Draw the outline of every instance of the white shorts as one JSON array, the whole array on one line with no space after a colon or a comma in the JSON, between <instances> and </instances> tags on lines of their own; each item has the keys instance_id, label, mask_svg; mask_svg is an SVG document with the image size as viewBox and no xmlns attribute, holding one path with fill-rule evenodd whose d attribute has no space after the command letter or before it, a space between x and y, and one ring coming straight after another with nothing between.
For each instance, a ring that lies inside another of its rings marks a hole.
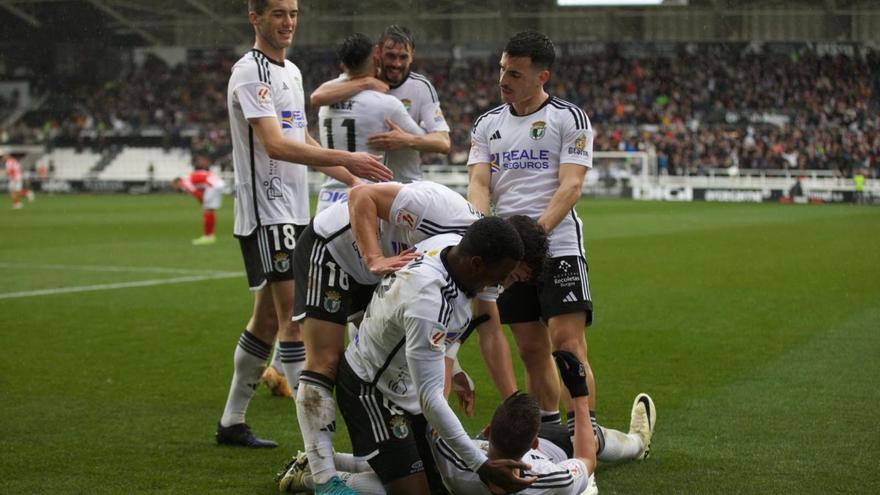
<instances>
[{"instance_id":1,"label":"white shorts","mask_svg":"<svg viewBox=\"0 0 880 495\"><path fill-rule=\"evenodd\" d=\"M347 201L348 197L348 189L322 188L319 192L316 210L316 215L333 204L340 202Z\"/></svg>"},{"instance_id":2,"label":"white shorts","mask_svg":"<svg viewBox=\"0 0 880 495\"><path fill-rule=\"evenodd\" d=\"M8 183L8 190L11 192L17 192L22 191L23 187L23 183L22 179L18 179L14 180L10 180Z\"/></svg>"},{"instance_id":3,"label":"white shorts","mask_svg":"<svg viewBox=\"0 0 880 495\"><path fill-rule=\"evenodd\" d=\"M207 188L204 192L202 205L204 210L217 210L222 206L223 192L223 186L217 186L215 187Z\"/></svg>"}]
</instances>

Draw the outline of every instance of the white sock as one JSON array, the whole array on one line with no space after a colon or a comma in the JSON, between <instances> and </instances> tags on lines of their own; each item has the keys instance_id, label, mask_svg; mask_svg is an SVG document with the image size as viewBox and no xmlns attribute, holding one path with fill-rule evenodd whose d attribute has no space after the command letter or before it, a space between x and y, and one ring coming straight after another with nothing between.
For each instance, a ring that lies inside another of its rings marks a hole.
<instances>
[{"instance_id":1,"label":"white sock","mask_svg":"<svg viewBox=\"0 0 880 495\"><path fill-rule=\"evenodd\" d=\"M319 373L308 371L302 371L296 397L297 417L310 467L315 483L322 484L337 474L334 462L332 442L335 429L335 402L332 394L333 382L327 377Z\"/></svg>"},{"instance_id":2,"label":"white sock","mask_svg":"<svg viewBox=\"0 0 880 495\"><path fill-rule=\"evenodd\" d=\"M282 342L278 341L276 356L280 355L280 364L291 388L295 391L298 386L299 378L304 366L305 356L304 346L302 341Z\"/></svg>"},{"instance_id":3,"label":"white sock","mask_svg":"<svg viewBox=\"0 0 880 495\"><path fill-rule=\"evenodd\" d=\"M245 330L240 337L234 353L234 373L223 415L220 422L222 426L229 426L245 422L245 414L250 401L259 383L264 366L271 350L270 346L264 343Z\"/></svg>"},{"instance_id":4,"label":"white sock","mask_svg":"<svg viewBox=\"0 0 880 495\"><path fill-rule=\"evenodd\" d=\"M355 491L360 495L385 495L386 492L381 480L375 472L370 471L362 473L352 473L344 472L340 473L341 479L347 486Z\"/></svg>"},{"instance_id":5,"label":"white sock","mask_svg":"<svg viewBox=\"0 0 880 495\"><path fill-rule=\"evenodd\" d=\"M617 430L601 427L605 440L604 449L599 453L598 458L603 461L609 461L628 460L635 459L640 453L642 449L642 442L640 437L635 434L628 434Z\"/></svg>"},{"instance_id":6,"label":"white sock","mask_svg":"<svg viewBox=\"0 0 880 495\"><path fill-rule=\"evenodd\" d=\"M284 371L282 364L280 346L280 341L276 340L270 365L279 373L283 375Z\"/></svg>"},{"instance_id":7,"label":"white sock","mask_svg":"<svg viewBox=\"0 0 880 495\"><path fill-rule=\"evenodd\" d=\"M540 410L541 423L561 424L560 410L550 411Z\"/></svg>"},{"instance_id":8,"label":"white sock","mask_svg":"<svg viewBox=\"0 0 880 495\"><path fill-rule=\"evenodd\" d=\"M336 452L334 456L335 465L339 471L353 473L372 472L372 469L367 461L356 457L350 453L340 453Z\"/></svg>"}]
</instances>

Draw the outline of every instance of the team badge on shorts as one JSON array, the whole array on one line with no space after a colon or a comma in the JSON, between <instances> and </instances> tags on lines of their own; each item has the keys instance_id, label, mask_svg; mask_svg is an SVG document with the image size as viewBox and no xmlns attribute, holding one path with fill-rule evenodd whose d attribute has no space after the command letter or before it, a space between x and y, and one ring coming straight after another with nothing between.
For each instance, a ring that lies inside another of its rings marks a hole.
<instances>
[{"instance_id":1,"label":"team badge on shorts","mask_svg":"<svg viewBox=\"0 0 880 495\"><path fill-rule=\"evenodd\" d=\"M401 415L395 415L391 417L389 422L392 432L396 438L403 439L407 437L409 432L408 426L405 417Z\"/></svg>"},{"instance_id":2,"label":"team badge on shorts","mask_svg":"<svg viewBox=\"0 0 880 495\"><path fill-rule=\"evenodd\" d=\"M287 272L290 268L290 263L289 254L284 252L279 252L274 254L274 258L273 262L275 270L279 272Z\"/></svg>"},{"instance_id":3,"label":"team badge on shorts","mask_svg":"<svg viewBox=\"0 0 880 495\"><path fill-rule=\"evenodd\" d=\"M546 127L546 123L543 121L537 121L532 124L529 135L534 140L539 140L543 138L545 134Z\"/></svg>"},{"instance_id":4,"label":"team badge on shorts","mask_svg":"<svg viewBox=\"0 0 880 495\"><path fill-rule=\"evenodd\" d=\"M323 302L324 309L330 313L335 313L339 311L341 307L341 294L338 292L333 290L325 292L324 304Z\"/></svg>"}]
</instances>

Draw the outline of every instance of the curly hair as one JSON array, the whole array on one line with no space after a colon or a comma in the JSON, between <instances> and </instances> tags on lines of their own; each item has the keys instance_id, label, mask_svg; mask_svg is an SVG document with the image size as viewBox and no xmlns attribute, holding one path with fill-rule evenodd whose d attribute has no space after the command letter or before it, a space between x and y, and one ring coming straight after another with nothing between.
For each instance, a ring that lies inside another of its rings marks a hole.
<instances>
[{"instance_id":1,"label":"curly hair","mask_svg":"<svg viewBox=\"0 0 880 495\"><path fill-rule=\"evenodd\" d=\"M504 51L510 57L529 57L533 66L543 69L550 69L555 61L555 46L548 36L536 31L528 30L517 33L511 37L505 46Z\"/></svg>"}]
</instances>

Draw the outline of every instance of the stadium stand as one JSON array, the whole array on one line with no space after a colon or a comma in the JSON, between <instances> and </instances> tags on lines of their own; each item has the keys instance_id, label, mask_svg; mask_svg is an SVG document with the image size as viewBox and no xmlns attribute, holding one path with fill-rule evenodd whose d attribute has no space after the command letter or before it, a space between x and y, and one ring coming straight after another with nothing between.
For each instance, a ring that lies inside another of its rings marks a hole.
<instances>
[{"instance_id":1,"label":"stadium stand","mask_svg":"<svg viewBox=\"0 0 880 495\"><path fill-rule=\"evenodd\" d=\"M88 174L95 166L101 158L100 154L85 150L80 152L73 148L58 148L49 153L44 156L42 161L47 164L51 163L54 169L54 178L60 180L81 180L86 178Z\"/></svg>"},{"instance_id":2,"label":"stadium stand","mask_svg":"<svg viewBox=\"0 0 880 495\"><path fill-rule=\"evenodd\" d=\"M133 181L155 181L168 182L174 179L188 174L191 170L192 156L189 150L180 148L168 151L158 148L127 147L96 176L100 180Z\"/></svg>"}]
</instances>

